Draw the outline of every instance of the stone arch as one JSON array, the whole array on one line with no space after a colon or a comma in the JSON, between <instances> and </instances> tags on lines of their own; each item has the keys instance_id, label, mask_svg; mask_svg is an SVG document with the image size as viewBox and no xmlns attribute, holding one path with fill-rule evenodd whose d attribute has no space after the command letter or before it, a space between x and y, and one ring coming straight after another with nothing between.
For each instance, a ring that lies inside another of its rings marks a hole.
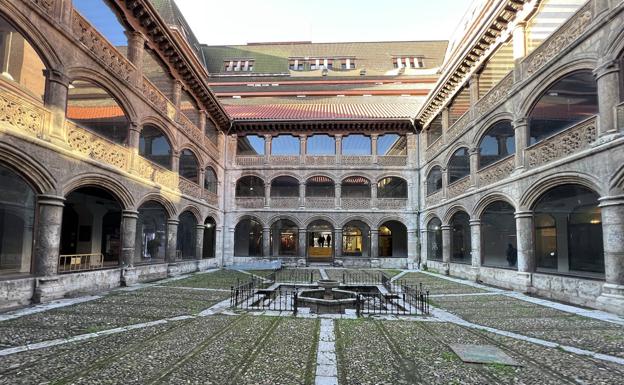
<instances>
[{"instance_id":1,"label":"stone arch","mask_svg":"<svg viewBox=\"0 0 624 385\"><path fill-rule=\"evenodd\" d=\"M436 160L434 161L429 163L425 169L425 174L424 172L425 180L430 173L435 167L439 167L443 170L445 170L446 164L442 164L440 161Z\"/></svg>"},{"instance_id":2,"label":"stone arch","mask_svg":"<svg viewBox=\"0 0 624 385\"><path fill-rule=\"evenodd\" d=\"M296 217L291 215L285 214L278 214L271 217L267 220L268 227L272 227L275 223L276 222L280 220L288 220L294 223L299 227L297 228L301 228L301 221Z\"/></svg>"},{"instance_id":3,"label":"stone arch","mask_svg":"<svg viewBox=\"0 0 624 385\"><path fill-rule=\"evenodd\" d=\"M457 213L462 211L466 213L472 220L473 216L472 214L464 205L460 204L454 204L446 210L446 211L442 218L440 218L442 221L443 225L448 225L452 217Z\"/></svg>"},{"instance_id":4,"label":"stone arch","mask_svg":"<svg viewBox=\"0 0 624 385\"><path fill-rule=\"evenodd\" d=\"M405 223L405 218L395 215L390 215L382 217L374 226L370 227L373 228L379 229L385 222L391 221L395 221L401 223L409 232L409 226Z\"/></svg>"},{"instance_id":5,"label":"stone arch","mask_svg":"<svg viewBox=\"0 0 624 385\"><path fill-rule=\"evenodd\" d=\"M489 129L499 122L508 120L513 123L515 116L510 112L504 111L495 114L489 117L486 121L482 122L479 126L472 130L474 134L469 149L477 149L478 151L479 144L484 135L489 131Z\"/></svg>"},{"instance_id":6,"label":"stone arch","mask_svg":"<svg viewBox=\"0 0 624 385\"><path fill-rule=\"evenodd\" d=\"M135 210L137 210L144 204L151 201L156 202L160 204L164 207L167 212L168 217L171 219L176 219L179 214L176 209L176 207L172 204L170 200L169 200L161 194L157 193L149 193L143 197L137 204Z\"/></svg>"},{"instance_id":7,"label":"stone arch","mask_svg":"<svg viewBox=\"0 0 624 385\"><path fill-rule=\"evenodd\" d=\"M197 223L203 223L202 218L203 220L203 214L202 216L201 212L196 206L192 205L187 205L179 212L178 217L184 213L185 212L189 212L194 215L195 219L196 219Z\"/></svg>"},{"instance_id":8,"label":"stone arch","mask_svg":"<svg viewBox=\"0 0 624 385\"><path fill-rule=\"evenodd\" d=\"M449 147L444 157L444 160L443 165L444 163L443 169L448 169L448 166L451 159L455 153L457 151L462 148L466 148L468 150L468 154L473 148L469 145L471 144L466 142L463 141L455 143L454 142L453 146Z\"/></svg>"},{"instance_id":9,"label":"stone arch","mask_svg":"<svg viewBox=\"0 0 624 385\"><path fill-rule=\"evenodd\" d=\"M566 63L551 69L540 77L540 79L545 81L535 81L536 84L531 88L527 88L526 93L529 96L519 104L517 113L515 114L519 117L528 117L532 110L534 105L540 100L546 91L553 85L560 80L576 71L586 70L593 71L596 67L596 60L593 58L582 58L571 62Z\"/></svg>"},{"instance_id":10,"label":"stone arch","mask_svg":"<svg viewBox=\"0 0 624 385\"><path fill-rule=\"evenodd\" d=\"M426 230L427 225L432 219L436 218L442 221L442 216L438 213L435 211L430 211L422 218L421 227L421 231Z\"/></svg>"},{"instance_id":11,"label":"stone arch","mask_svg":"<svg viewBox=\"0 0 624 385\"><path fill-rule=\"evenodd\" d=\"M22 151L14 147L4 143L0 143L0 163L7 165L12 170L29 182L38 194L49 193L53 193L57 188L57 182L53 175L41 164L29 155Z\"/></svg>"},{"instance_id":12,"label":"stone arch","mask_svg":"<svg viewBox=\"0 0 624 385\"><path fill-rule=\"evenodd\" d=\"M94 84L100 87L111 95L118 103L123 110L131 124L135 124L139 120L137 112L133 106L133 102L126 96L129 92L122 90L117 84L119 82L105 75L107 73L103 71L97 71L93 69L85 67L73 67L68 69L66 75L70 79L70 83L76 80L86 81Z\"/></svg>"},{"instance_id":13,"label":"stone arch","mask_svg":"<svg viewBox=\"0 0 624 385\"><path fill-rule=\"evenodd\" d=\"M371 184L377 182L373 182L377 179L369 173L361 171L362 172L352 171L352 172L348 172L339 176L338 180L339 179L341 183L346 179L348 178L355 177L361 177L367 179Z\"/></svg>"},{"instance_id":14,"label":"stone arch","mask_svg":"<svg viewBox=\"0 0 624 385\"><path fill-rule=\"evenodd\" d=\"M203 158L202 150L195 145L189 142L184 142L186 143L180 144L178 153L180 154L185 150L189 150L195 157L197 161L197 165L199 169L198 171L201 171L203 163L204 164L205 164L205 160Z\"/></svg>"},{"instance_id":15,"label":"stone arch","mask_svg":"<svg viewBox=\"0 0 624 385\"><path fill-rule=\"evenodd\" d=\"M320 220L328 222L334 229L338 228L336 223L334 219L328 216L322 215L313 215L305 220L303 224L304 228L308 228L310 224L314 222L315 221Z\"/></svg>"},{"instance_id":16,"label":"stone arch","mask_svg":"<svg viewBox=\"0 0 624 385\"><path fill-rule=\"evenodd\" d=\"M178 141L176 131L163 119L155 115L150 115L142 118L139 124L141 131L145 125L151 125L156 127L160 129L164 134L171 145L173 153L178 151Z\"/></svg>"},{"instance_id":17,"label":"stone arch","mask_svg":"<svg viewBox=\"0 0 624 385\"><path fill-rule=\"evenodd\" d=\"M377 183L386 178L397 178L403 180L406 184L410 184L409 183L408 177L405 176L398 173L388 172L390 173L385 173L375 178L371 178L371 183Z\"/></svg>"},{"instance_id":18,"label":"stone arch","mask_svg":"<svg viewBox=\"0 0 624 385\"><path fill-rule=\"evenodd\" d=\"M250 214L245 213L240 215L235 218L232 228L233 229L242 221L246 219L250 219L255 221L261 224L263 228L266 228L266 221L262 220L262 218L258 216Z\"/></svg>"},{"instance_id":19,"label":"stone arch","mask_svg":"<svg viewBox=\"0 0 624 385\"><path fill-rule=\"evenodd\" d=\"M584 173L572 172L553 173L539 180L526 190L522 196L516 209L527 210L532 209L539 198L546 192L552 188L565 184L575 184L583 186L595 192L600 196L604 195L599 183L597 179L590 175Z\"/></svg>"},{"instance_id":20,"label":"stone arch","mask_svg":"<svg viewBox=\"0 0 624 385\"><path fill-rule=\"evenodd\" d=\"M362 222L372 229L374 227L370 219L370 218L363 216L358 215L354 216L350 216L344 220L339 224L339 228L344 228L345 225L350 222L354 221L358 221Z\"/></svg>"},{"instance_id":21,"label":"stone arch","mask_svg":"<svg viewBox=\"0 0 624 385\"><path fill-rule=\"evenodd\" d=\"M513 199L509 196L501 192L493 192L486 195L480 199L475 205L472 211L474 219L479 219L486 208L492 203L497 201L501 201L505 202L509 204L517 210L517 205Z\"/></svg>"},{"instance_id":22,"label":"stone arch","mask_svg":"<svg viewBox=\"0 0 624 385\"><path fill-rule=\"evenodd\" d=\"M78 188L90 186L104 189L111 193L112 196L116 198L124 210L133 210L136 206L133 196L125 186L113 178L103 174L91 173L85 173L75 176L64 184L61 192L63 196L66 196Z\"/></svg>"},{"instance_id":23,"label":"stone arch","mask_svg":"<svg viewBox=\"0 0 624 385\"><path fill-rule=\"evenodd\" d=\"M267 182L264 175L258 172L252 171L243 171L241 174L236 177L234 181L236 182L241 179L245 177L249 177L251 176L259 178L266 184ZM272 177L271 181L273 179Z\"/></svg>"},{"instance_id":24,"label":"stone arch","mask_svg":"<svg viewBox=\"0 0 624 385\"><path fill-rule=\"evenodd\" d=\"M323 171L318 170L318 171L305 174L304 181L306 181L306 182L311 178L317 176L323 176L328 178L332 180L335 184L337 179L339 179L339 177L331 173L330 173Z\"/></svg>"},{"instance_id":25,"label":"stone arch","mask_svg":"<svg viewBox=\"0 0 624 385\"><path fill-rule=\"evenodd\" d=\"M295 173L287 172L278 172L270 176L270 180L265 183L272 184L275 179L281 177L289 177L295 179L298 183L305 182L301 180L300 176Z\"/></svg>"}]
</instances>

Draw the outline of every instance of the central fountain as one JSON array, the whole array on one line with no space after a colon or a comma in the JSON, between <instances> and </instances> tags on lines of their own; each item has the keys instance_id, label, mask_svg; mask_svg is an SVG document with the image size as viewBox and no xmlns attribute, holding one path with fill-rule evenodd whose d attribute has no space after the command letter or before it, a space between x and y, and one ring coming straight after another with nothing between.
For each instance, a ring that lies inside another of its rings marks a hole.
<instances>
[{"instance_id":1,"label":"central fountain","mask_svg":"<svg viewBox=\"0 0 624 385\"><path fill-rule=\"evenodd\" d=\"M346 309L355 309L357 298L357 292L338 289L341 285L339 281L322 279L317 282L318 289L304 289L300 291L297 300L297 305L301 307L308 307L312 313L321 314L329 314L344 313Z\"/></svg>"}]
</instances>

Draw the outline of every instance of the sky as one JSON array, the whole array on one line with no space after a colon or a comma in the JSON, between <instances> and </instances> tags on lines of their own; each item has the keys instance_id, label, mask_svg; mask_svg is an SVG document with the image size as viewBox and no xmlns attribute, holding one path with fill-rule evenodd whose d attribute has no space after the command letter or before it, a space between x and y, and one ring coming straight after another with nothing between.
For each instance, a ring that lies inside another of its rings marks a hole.
<instances>
[{"instance_id":1,"label":"sky","mask_svg":"<svg viewBox=\"0 0 624 385\"><path fill-rule=\"evenodd\" d=\"M200 42L211 45L240 45L252 42L302 41L323 42L383 41L406 40L448 40L473 0L288 0L175 0Z\"/></svg>"}]
</instances>

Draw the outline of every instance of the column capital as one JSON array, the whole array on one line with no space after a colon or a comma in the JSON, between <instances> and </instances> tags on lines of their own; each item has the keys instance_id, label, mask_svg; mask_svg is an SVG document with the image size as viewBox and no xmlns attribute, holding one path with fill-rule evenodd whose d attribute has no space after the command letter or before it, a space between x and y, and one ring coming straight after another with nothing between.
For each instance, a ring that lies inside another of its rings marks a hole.
<instances>
[{"instance_id":1,"label":"column capital","mask_svg":"<svg viewBox=\"0 0 624 385\"><path fill-rule=\"evenodd\" d=\"M447 225L443 225L440 227L442 231L450 231L452 227L453 226Z\"/></svg>"},{"instance_id":2,"label":"column capital","mask_svg":"<svg viewBox=\"0 0 624 385\"><path fill-rule=\"evenodd\" d=\"M69 87L70 82L70 78L63 73L62 71L53 69L44 69L43 71L43 75L45 76L48 81L52 82L57 83L65 87Z\"/></svg>"},{"instance_id":3,"label":"column capital","mask_svg":"<svg viewBox=\"0 0 624 385\"><path fill-rule=\"evenodd\" d=\"M469 220L470 227L471 226L480 226L481 224L481 220L479 219L473 219Z\"/></svg>"},{"instance_id":4,"label":"column capital","mask_svg":"<svg viewBox=\"0 0 624 385\"><path fill-rule=\"evenodd\" d=\"M265 134L262 136L266 139L264 140L272 140L273 135L271 134Z\"/></svg>"},{"instance_id":5,"label":"column capital","mask_svg":"<svg viewBox=\"0 0 624 385\"><path fill-rule=\"evenodd\" d=\"M620 65L618 60L614 59L601 59L598 63L597 67L592 71L595 78L599 79L604 76L615 72L616 74L620 69Z\"/></svg>"},{"instance_id":6,"label":"column capital","mask_svg":"<svg viewBox=\"0 0 624 385\"><path fill-rule=\"evenodd\" d=\"M64 207L65 197L53 195L51 194L41 194L37 195L37 201L38 205L54 206L63 207Z\"/></svg>"},{"instance_id":7,"label":"column capital","mask_svg":"<svg viewBox=\"0 0 624 385\"><path fill-rule=\"evenodd\" d=\"M201 231L205 230L206 226L202 224L198 224L197 226L196 224L196 230L201 230Z\"/></svg>"},{"instance_id":8,"label":"column capital","mask_svg":"<svg viewBox=\"0 0 624 385\"><path fill-rule=\"evenodd\" d=\"M599 207L618 206L624 206L624 195L617 195L615 196L609 196L601 197L598 199L599 203Z\"/></svg>"},{"instance_id":9,"label":"column capital","mask_svg":"<svg viewBox=\"0 0 624 385\"><path fill-rule=\"evenodd\" d=\"M138 216L139 212L135 210L122 210L122 217L125 218L131 218L138 219Z\"/></svg>"},{"instance_id":10,"label":"column capital","mask_svg":"<svg viewBox=\"0 0 624 385\"><path fill-rule=\"evenodd\" d=\"M142 32L133 30L131 31L124 31L124 33L128 39L129 40L138 40L142 39L144 41L148 40L147 39L147 38Z\"/></svg>"},{"instance_id":11,"label":"column capital","mask_svg":"<svg viewBox=\"0 0 624 385\"><path fill-rule=\"evenodd\" d=\"M519 118L512 121L512 125L514 129L516 129L524 127L528 125L528 119L525 117L521 117L523 118Z\"/></svg>"},{"instance_id":12,"label":"column capital","mask_svg":"<svg viewBox=\"0 0 624 385\"><path fill-rule=\"evenodd\" d=\"M514 215L514 216L516 219L523 218L532 218L534 215L535 214L531 211L516 211Z\"/></svg>"},{"instance_id":13,"label":"column capital","mask_svg":"<svg viewBox=\"0 0 624 385\"><path fill-rule=\"evenodd\" d=\"M168 219L167 221L167 225L173 225L177 226L178 225L180 221L176 219Z\"/></svg>"}]
</instances>

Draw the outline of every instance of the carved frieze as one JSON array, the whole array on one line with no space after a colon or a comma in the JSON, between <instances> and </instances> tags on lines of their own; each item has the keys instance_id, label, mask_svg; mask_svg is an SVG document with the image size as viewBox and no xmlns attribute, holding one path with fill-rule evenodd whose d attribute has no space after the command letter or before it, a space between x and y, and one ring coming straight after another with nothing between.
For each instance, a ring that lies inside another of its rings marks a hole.
<instances>
[{"instance_id":1,"label":"carved frieze","mask_svg":"<svg viewBox=\"0 0 624 385\"><path fill-rule=\"evenodd\" d=\"M426 207L427 207L439 204L443 199L443 194L442 190L436 192L425 197L425 203Z\"/></svg>"},{"instance_id":2,"label":"carved frieze","mask_svg":"<svg viewBox=\"0 0 624 385\"><path fill-rule=\"evenodd\" d=\"M262 156L237 156L236 159L236 164L240 166L258 166L263 164L264 162L264 157Z\"/></svg>"},{"instance_id":3,"label":"carved frieze","mask_svg":"<svg viewBox=\"0 0 624 385\"><path fill-rule=\"evenodd\" d=\"M44 111L28 104L18 98L4 92L0 96L0 123L7 124L13 129L30 135L39 137L42 136L44 129L45 115Z\"/></svg>"},{"instance_id":4,"label":"carved frieze","mask_svg":"<svg viewBox=\"0 0 624 385\"><path fill-rule=\"evenodd\" d=\"M526 156L528 167L531 168L537 167L557 159L560 159L577 152L590 146L597 138L597 131L596 118L592 118L540 142L526 149Z\"/></svg>"},{"instance_id":5,"label":"carved frieze","mask_svg":"<svg viewBox=\"0 0 624 385\"><path fill-rule=\"evenodd\" d=\"M476 105L476 111L477 119L479 119L485 115L506 100L507 100L507 96L513 84L513 73L511 72L506 76L484 96L480 99Z\"/></svg>"},{"instance_id":6,"label":"carved frieze","mask_svg":"<svg viewBox=\"0 0 624 385\"><path fill-rule=\"evenodd\" d=\"M129 171L129 164L130 154L127 148L104 139L81 128L72 123L67 122L67 137L70 148L95 160L103 162L121 169L125 171Z\"/></svg>"},{"instance_id":7,"label":"carved frieze","mask_svg":"<svg viewBox=\"0 0 624 385\"><path fill-rule=\"evenodd\" d=\"M341 203L342 209L350 210L359 209L369 209L371 206L371 198L341 198Z\"/></svg>"},{"instance_id":8,"label":"carved frieze","mask_svg":"<svg viewBox=\"0 0 624 385\"><path fill-rule=\"evenodd\" d=\"M378 163L380 166L395 167L403 167L407 165L407 157L405 156L379 156L378 159Z\"/></svg>"},{"instance_id":9,"label":"carved frieze","mask_svg":"<svg viewBox=\"0 0 624 385\"><path fill-rule=\"evenodd\" d=\"M407 206L407 199L401 198L379 198L377 204L378 209L383 210L392 210L405 209Z\"/></svg>"},{"instance_id":10,"label":"carved frieze","mask_svg":"<svg viewBox=\"0 0 624 385\"><path fill-rule=\"evenodd\" d=\"M447 196L448 198L452 198L460 195L465 193L466 191L470 186L470 176L465 176L465 177L449 185L447 189Z\"/></svg>"},{"instance_id":11,"label":"carved frieze","mask_svg":"<svg viewBox=\"0 0 624 385\"><path fill-rule=\"evenodd\" d=\"M202 198L202 194L203 190L200 186L195 183L184 178L180 177L179 180L179 189L183 194L197 198Z\"/></svg>"},{"instance_id":12,"label":"carved frieze","mask_svg":"<svg viewBox=\"0 0 624 385\"><path fill-rule=\"evenodd\" d=\"M249 209L262 208L264 205L264 198L260 197L245 198L237 197L236 200L236 206L239 208Z\"/></svg>"},{"instance_id":13,"label":"carved frieze","mask_svg":"<svg viewBox=\"0 0 624 385\"><path fill-rule=\"evenodd\" d=\"M513 172L515 165L515 158L511 156L493 164L479 171L478 174L479 185L482 186L488 185L501 180L509 176Z\"/></svg>"}]
</instances>

